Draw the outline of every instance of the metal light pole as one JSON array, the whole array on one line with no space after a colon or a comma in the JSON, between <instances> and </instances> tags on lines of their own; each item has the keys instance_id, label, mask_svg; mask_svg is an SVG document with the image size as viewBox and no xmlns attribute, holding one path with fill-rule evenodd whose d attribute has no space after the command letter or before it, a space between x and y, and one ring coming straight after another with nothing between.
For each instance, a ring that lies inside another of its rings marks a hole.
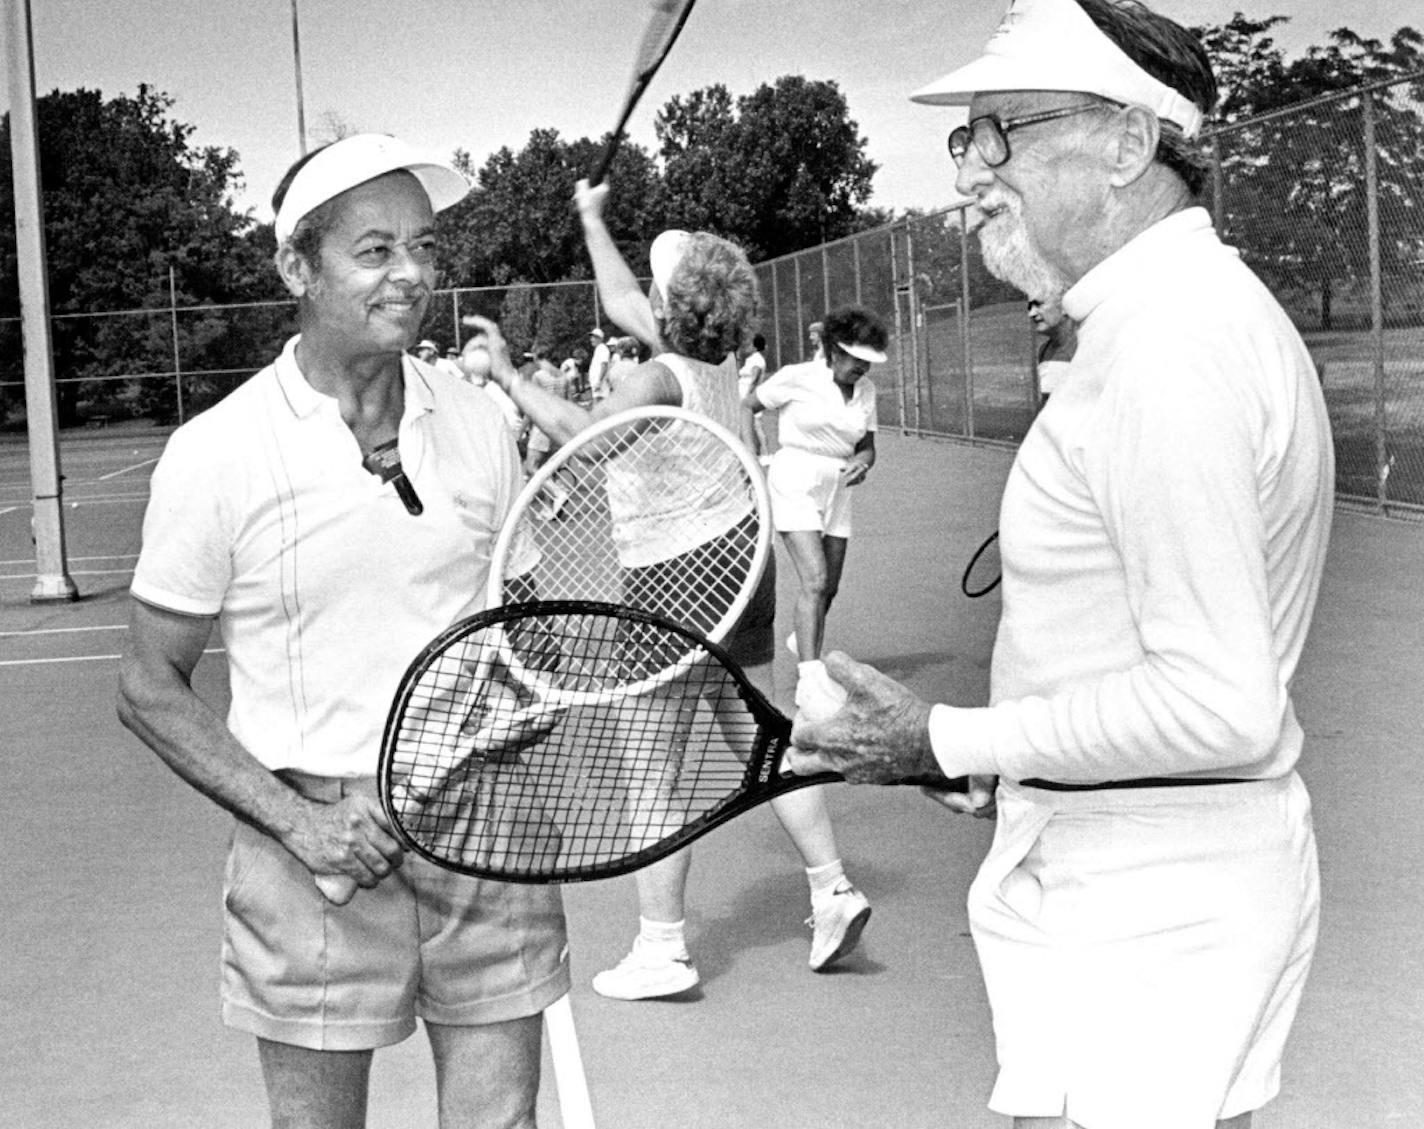
<instances>
[{"instance_id":1,"label":"metal light pole","mask_svg":"<svg viewBox=\"0 0 1424 1129\"><path fill-rule=\"evenodd\" d=\"M304 111L298 7L298 0L291 0L293 44L298 127L299 135L299 153L304 156L307 151L306 133Z\"/></svg>"},{"instance_id":2,"label":"metal light pole","mask_svg":"<svg viewBox=\"0 0 1424 1129\"><path fill-rule=\"evenodd\" d=\"M39 171L39 151L35 109L33 50L29 0L4 0L3 52L8 78L18 277L21 312L27 419L33 500L33 533L36 549L36 585L31 594L32 602L67 601L77 598L77 589L67 570L48 288Z\"/></svg>"}]
</instances>

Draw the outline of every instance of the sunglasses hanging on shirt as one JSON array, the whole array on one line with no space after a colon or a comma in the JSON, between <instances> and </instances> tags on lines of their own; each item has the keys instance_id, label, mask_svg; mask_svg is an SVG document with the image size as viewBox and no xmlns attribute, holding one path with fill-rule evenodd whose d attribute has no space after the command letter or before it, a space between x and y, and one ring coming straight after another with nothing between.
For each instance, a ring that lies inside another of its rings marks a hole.
<instances>
[{"instance_id":1,"label":"sunglasses hanging on shirt","mask_svg":"<svg viewBox=\"0 0 1424 1129\"><path fill-rule=\"evenodd\" d=\"M392 483L400 499L409 513L415 517L423 513L423 505L403 471L396 438L376 446L363 459L363 467L369 472L377 476L384 483Z\"/></svg>"}]
</instances>

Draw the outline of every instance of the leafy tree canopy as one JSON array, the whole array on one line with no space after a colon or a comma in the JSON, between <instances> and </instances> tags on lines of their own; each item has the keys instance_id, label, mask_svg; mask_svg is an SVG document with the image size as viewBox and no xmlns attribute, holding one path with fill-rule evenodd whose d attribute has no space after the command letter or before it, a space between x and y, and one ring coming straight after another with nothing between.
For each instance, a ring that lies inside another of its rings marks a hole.
<instances>
[{"instance_id":1,"label":"leafy tree canopy","mask_svg":"<svg viewBox=\"0 0 1424 1129\"><path fill-rule=\"evenodd\" d=\"M1373 83L1395 83L1368 95L1374 112L1381 257L1386 273L1402 277L1406 261L1418 255L1424 203L1424 81L1407 81L1424 73L1424 37L1409 27L1400 28L1386 41L1365 38L1343 26L1330 34L1328 44L1310 47L1303 56L1289 61L1270 35L1286 18L1250 19L1238 13L1227 25L1197 29L1215 64L1223 91L1215 118L1226 126L1216 140L1222 173L1220 210L1228 236L1245 247L1251 263L1279 292L1313 296L1322 328L1331 328L1337 294L1369 276L1369 251L1364 98L1332 97ZM1277 116L1260 116L1289 107L1300 108Z\"/></svg>"},{"instance_id":2,"label":"leafy tree canopy","mask_svg":"<svg viewBox=\"0 0 1424 1129\"><path fill-rule=\"evenodd\" d=\"M667 191L669 220L677 226L711 230L740 242L754 258L772 257L847 235L866 226L862 208L870 198L875 165L865 154L866 144L836 83L786 75L734 102L724 86L716 85L671 99L655 120Z\"/></svg>"},{"instance_id":3,"label":"leafy tree canopy","mask_svg":"<svg viewBox=\"0 0 1424 1129\"><path fill-rule=\"evenodd\" d=\"M181 300L218 302L251 297L258 275L271 272L245 238L252 221L231 209L232 194L241 182L236 151L219 147L194 147L192 126L172 120L172 98L144 84L135 95L105 99L98 90L57 91L36 100L51 305L56 312L130 308L168 301L169 267L173 267ZM0 311L17 313L14 264L14 208L8 116L0 128L0 235L6 260L0 266Z\"/></svg>"}]
</instances>

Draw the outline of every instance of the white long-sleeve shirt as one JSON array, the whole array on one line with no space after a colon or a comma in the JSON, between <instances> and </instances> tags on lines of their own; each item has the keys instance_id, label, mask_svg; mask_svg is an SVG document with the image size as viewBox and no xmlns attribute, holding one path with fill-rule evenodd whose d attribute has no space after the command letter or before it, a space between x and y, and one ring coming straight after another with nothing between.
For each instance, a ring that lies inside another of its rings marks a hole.
<instances>
[{"instance_id":1,"label":"white long-sleeve shirt","mask_svg":"<svg viewBox=\"0 0 1424 1129\"><path fill-rule=\"evenodd\" d=\"M1330 527L1334 484L1333 451L1325 405L1309 353L1285 313L1233 250L1221 244L1202 208L1168 216L1095 267L1065 295L1064 309L1080 326L1074 362L1021 445L1002 499L1003 612L993 655L989 708L934 707L930 725L933 748L943 770L1081 783L1170 775L1266 778L1286 775L1297 760L1304 737L1288 695L1319 587Z\"/></svg>"}]
</instances>

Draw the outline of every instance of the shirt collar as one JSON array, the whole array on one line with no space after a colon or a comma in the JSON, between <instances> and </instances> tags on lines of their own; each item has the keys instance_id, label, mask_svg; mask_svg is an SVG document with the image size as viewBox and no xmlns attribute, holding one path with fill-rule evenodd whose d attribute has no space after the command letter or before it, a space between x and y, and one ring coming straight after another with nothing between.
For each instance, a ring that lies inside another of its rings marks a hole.
<instances>
[{"instance_id":1,"label":"shirt collar","mask_svg":"<svg viewBox=\"0 0 1424 1129\"><path fill-rule=\"evenodd\" d=\"M1090 270L1064 294L1062 305L1065 313L1075 322L1081 323L1102 303L1115 294L1140 290L1147 283L1147 276L1162 269L1164 258L1186 243L1204 240L1218 241L1209 213L1203 207L1193 207L1169 215L1141 232Z\"/></svg>"},{"instance_id":2,"label":"shirt collar","mask_svg":"<svg viewBox=\"0 0 1424 1129\"><path fill-rule=\"evenodd\" d=\"M315 390L306 379L294 357L300 334L289 339L275 363L277 381L292 412L298 419L305 419L320 410L324 404L334 403L333 398ZM408 355L403 355L402 363L403 369L404 401L403 423L416 417L435 410L434 394L430 385L428 368Z\"/></svg>"}]
</instances>

